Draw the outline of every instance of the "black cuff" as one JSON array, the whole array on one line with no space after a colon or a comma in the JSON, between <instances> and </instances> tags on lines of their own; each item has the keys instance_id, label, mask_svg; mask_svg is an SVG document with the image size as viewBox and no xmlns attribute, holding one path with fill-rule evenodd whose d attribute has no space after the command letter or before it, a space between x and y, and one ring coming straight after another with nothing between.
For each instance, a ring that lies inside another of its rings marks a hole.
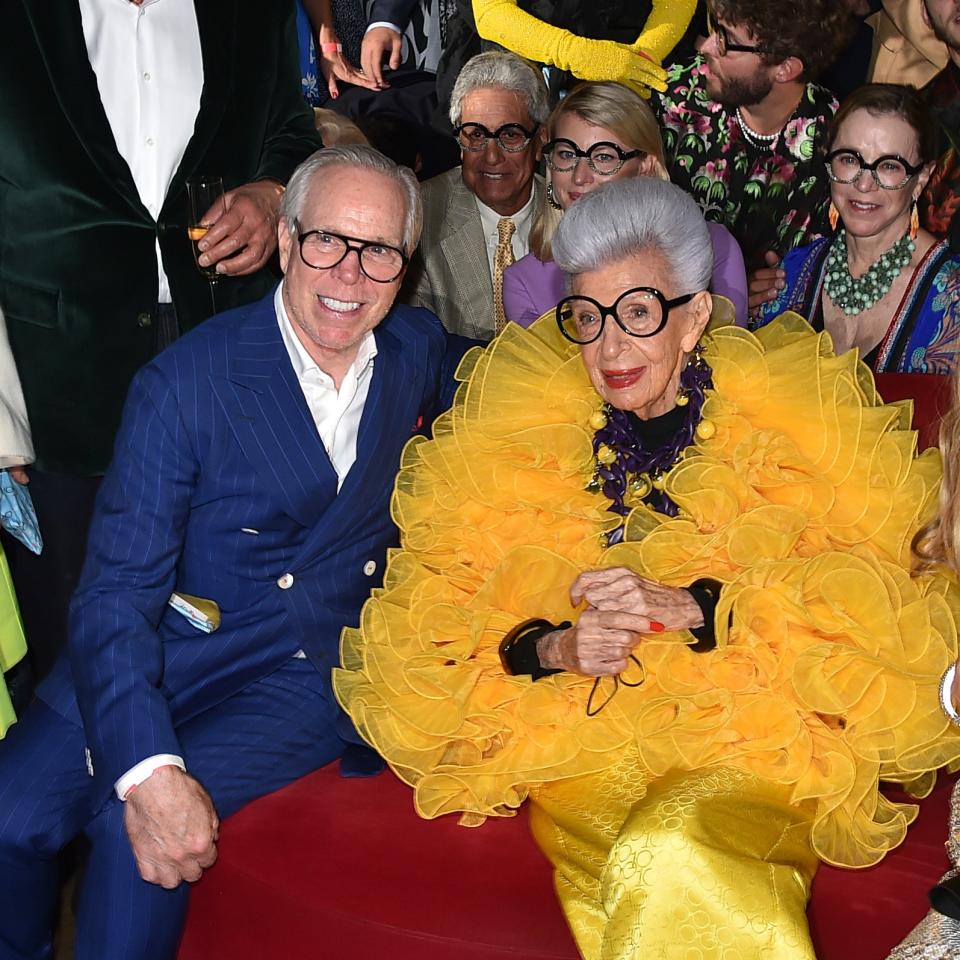
<instances>
[{"instance_id":1,"label":"black cuff","mask_svg":"<svg viewBox=\"0 0 960 960\"><path fill-rule=\"evenodd\" d=\"M571 627L570 621L563 621L560 625L555 625L543 619L534 619L523 622L512 629L500 644L499 651L501 661L504 671L511 675L529 675L535 681L543 677L562 672L560 668L546 668L542 666L537 654L537 642L549 633Z\"/></svg>"},{"instance_id":2,"label":"black cuff","mask_svg":"<svg viewBox=\"0 0 960 960\"><path fill-rule=\"evenodd\" d=\"M937 912L956 921L960 919L960 876L954 876L943 881L930 890L929 895L930 904Z\"/></svg>"},{"instance_id":3,"label":"black cuff","mask_svg":"<svg viewBox=\"0 0 960 960\"><path fill-rule=\"evenodd\" d=\"M722 585L719 581L708 578L701 578L686 588L700 609L704 620L704 626L689 630L697 641L689 647L696 653L712 651L716 646L716 639L714 622L716 609L719 602Z\"/></svg>"}]
</instances>

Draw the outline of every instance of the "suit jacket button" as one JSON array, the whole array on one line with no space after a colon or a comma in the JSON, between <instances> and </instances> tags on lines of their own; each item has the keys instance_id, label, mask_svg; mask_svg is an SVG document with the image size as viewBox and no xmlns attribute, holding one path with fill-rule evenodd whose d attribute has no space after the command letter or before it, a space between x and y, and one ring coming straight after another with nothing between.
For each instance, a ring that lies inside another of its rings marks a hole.
<instances>
[{"instance_id":1,"label":"suit jacket button","mask_svg":"<svg viewBox=\"0 0 960 960\"><path fill-rule=\"evenodd\" d=\"M148 313L140 313L137 317L137 324L142 328L146 328L152 326L152 316Z\"/></svg>"},{"instance_id":2,"label":"suit jacket button","mask_svg":"<svg viewBox=\"0 0 960 960\"><path fill-rule=\"evenodd\" d=\"M277 579L277 586L281 589L285 590L291 588L294 582L294 576L289 573L285 573Z\"/></svg>"},{"instance_id":3,"label":"suit jacket button","mask_svg":"<svg viewBox=\"0 0 960 960\"><path fill-rule=\"evenodd\" d=\"M377 566L376 562L373 560L368 560L364 565L363 569L363 573L367 576L372 576L376 572Z\"/></svg>"}]
</instances>

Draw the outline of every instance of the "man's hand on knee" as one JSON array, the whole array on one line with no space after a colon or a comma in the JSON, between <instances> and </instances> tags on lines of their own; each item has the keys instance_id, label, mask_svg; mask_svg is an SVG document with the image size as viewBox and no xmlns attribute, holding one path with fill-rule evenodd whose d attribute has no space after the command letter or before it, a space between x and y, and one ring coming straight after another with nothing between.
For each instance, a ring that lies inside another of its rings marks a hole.
<instances>
[{"instance_id":1,"label":"man's hand on knee","mask_svg":"<svg viewBox=\"0 0 960 960\"><path fill-rule=\"evenodd\" d=\"M210 798L197 781L176 767L164 767L157 770L131 793L126 801L125 826L141 877L145 880L172 890L184 880L194 882L216 861L219 821Z\"/></svg>"}]
</instances>

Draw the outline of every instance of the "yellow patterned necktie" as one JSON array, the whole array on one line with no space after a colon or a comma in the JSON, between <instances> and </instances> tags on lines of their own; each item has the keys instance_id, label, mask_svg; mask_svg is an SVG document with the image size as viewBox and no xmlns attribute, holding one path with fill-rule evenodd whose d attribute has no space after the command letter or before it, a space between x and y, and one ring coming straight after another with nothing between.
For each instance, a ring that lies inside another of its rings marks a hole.
<instances>
[{"instance_id":1,"label":"yellow patterned necktie","mask_svg":"<svg viewBox=\"0 0 960 960\"><path fill-rule=\"evenodd\" d=\"M498 242L494 257L493 287L494 293L494 336L498 335L504 329L506 322L503 301L503 273L506 267L514 263L515 259L511 241L517 227L512 219L508 217L499 219L498 226Z\"/></svg>"}]
</instances>

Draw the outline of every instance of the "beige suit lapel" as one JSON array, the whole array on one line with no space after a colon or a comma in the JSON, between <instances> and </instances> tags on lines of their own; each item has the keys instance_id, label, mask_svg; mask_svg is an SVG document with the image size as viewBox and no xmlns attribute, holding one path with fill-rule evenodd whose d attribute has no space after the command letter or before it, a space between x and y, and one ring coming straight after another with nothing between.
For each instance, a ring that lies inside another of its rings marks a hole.
<instances>
[{"instance_id":1,"label":"beige suit lapel","mask_svg":"<svg viewBox=\"0 0 960 960\"><path fill-rule=\"evenodd\" d=\"M444 271L453 283L448 292L451 303L451 323L456 325L455 333L483 340L491 340L493 333L492 304L493 292L488 259L479 213L474 196L458 178L452 185L439 245L439 252L445 262Z\"/></svg>"},{"instance_id":2,"label":"beige suit lapel","mask_svg":"<svg viewBox=\"0 0 960 960\"><path fill-rule=\"evenodd\" d=\"M429 277L434 309L448 330L454 333L486 341L492 339L494 331L492 277L479 212L473 195L463 184L459 167L440 176L446 177L442 190L430 202L430 219L424 226L423 260L425 271ZM543 179L537 175L534 185L534 209L538 210L543 198Z\"/></svg>"}]
</instances>

